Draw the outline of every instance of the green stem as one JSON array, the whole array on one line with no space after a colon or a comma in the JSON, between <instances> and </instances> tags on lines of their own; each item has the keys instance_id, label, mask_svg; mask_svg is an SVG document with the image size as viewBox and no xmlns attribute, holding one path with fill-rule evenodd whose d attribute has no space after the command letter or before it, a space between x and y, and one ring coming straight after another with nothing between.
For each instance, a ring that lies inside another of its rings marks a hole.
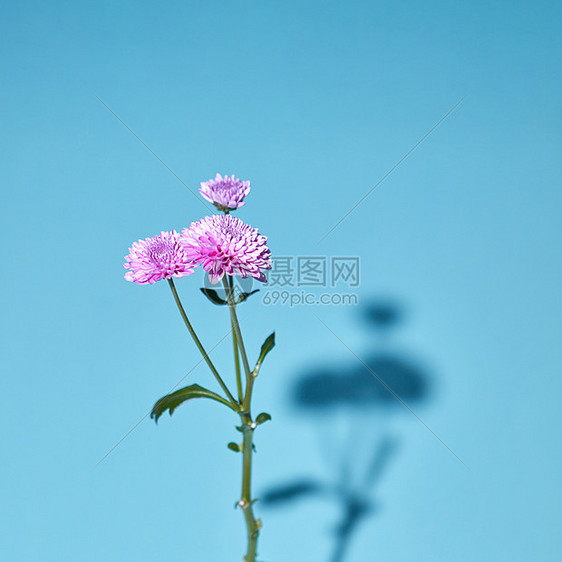
<instances>
[{"instance_id":1,"label":"green stem","mask_svg":"<svg viewBox=\"0 0 562 562\"><path fill-rule=\"evenodd\" d=\"M227 280L226 277L223 279L229 306L233 331L233 339L235 343L235 362L239 395L242 406L241 417L243 432L242 457L242 493L239 505L243 511L247 529L248 539L248 546L247 553L244 558L244 562L255 562L256 557L257 543L261 521L256 519L253 512L253 501L251 495L252 460L253 448L253 437L255 426L252 420L250 412L252 393L255 378L255 374L250 368L237 316L232 277ZM242 400L242 388L238 350L239 349L246 375L246 389Z\"/></svg>"},{"instance_id":2,"label":"green stem","mask_svg":"<svg viewBox=\"0 0 562 562\"><path fill-rule=\"evenodd\" d=\"M242 412L250 412L252 392L255 379L255 375L253 372L246 378L246 389L244 399L242 403Z\"/></svg>"},{"instance_id":3,"label":"green stem","mask_svg":"<svg viewBox=\"0 0 562 562\"><path fill-rule=\"evenodd\" d=\"M195 343L208 365L214 376L232 404L238 407L238 404L232 395L217 371L200 341L195 332L186 314L176 289L172 278L169 278L168 281L176 303L183 320Z\"/></svg>"},{"instance_id":4,"label":"green stem","mask_svg":"<svg viewBox=\"0 0 562 562\"><path fill-rule=\"evenodd\" d=\"M228 302L230 310L232 324L237 337L238 345L241 355L247 379L251 378L251 372L240 328L235 308L234 295L229 286L227 279L223 278L225 289L228 296Z\"/></svg>"},{"instance_id":5,"label":"green stem","mask_svg":"<svg viewBox=\"0 0 562 562\"><path fill-rule=\"evenodd\" d=\"M237 337L234 324L231 319L232 327L233 345L234 349L235 367L237 386L238 392L238 396L240 404L243 402L243 395L241 375L240 366L240 361L238 345ZM228 279L229 281L230 295L234 295L233 286L233 279L230 275Z\"/></svg>"},{"instance_id":6,"label":"green stem","mask_svg":"<svg viewBox=\"0 0 562 562\"><path fill-rule=\"evenodd\" d=\"M244 435L242 448L243 462L242 495L239 504L243 511L246 523L248 535L248 548L247 553L243 560L246 562L255 562L257 543L261 521L255 519L253 511L253 501L251 497L251 479L253 444L253 436L254 430L251 418L248 414L242 414L241 416L244 429Z\"/></svg>"}]
</instances>

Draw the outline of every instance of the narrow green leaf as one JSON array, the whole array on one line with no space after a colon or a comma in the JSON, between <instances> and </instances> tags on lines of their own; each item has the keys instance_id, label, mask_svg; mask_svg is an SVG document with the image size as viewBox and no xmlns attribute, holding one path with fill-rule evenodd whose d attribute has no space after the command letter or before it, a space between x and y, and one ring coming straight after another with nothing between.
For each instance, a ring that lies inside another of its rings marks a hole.
<instances>
[{"instance_id":1,"label":"narrow green leaf","mask_svg":"<svg viewBox=\"0 0 562 562\"><path fill-rule=\"evenodd\" d=\"M230 449L235 452L241 452L242 449L240 445L236 443L232 442L231 442L226 446Z\"/></svg>"},{"instance_id":2,"label":"narrow green leaf","mask_svg":"<svg viewBox=\"0 0 562 562\"><path fill-rule=\"evenodd\" d=\"M214 304L217 305L224 305L228 304L228 302L220 297L216 291L212 289L204 288L200 288L201 292Z\"/></svg>"},{"instance_id":3,"label":"narrow green leaf","mask_svg":"<svg viewBox=\"0 0 562 562\"><path fill-rule=\"evenodd\" d=\"M256 419L256 425L259 425L264 423L267 421L271 420L271 416L267 413L266 412L259 414Z\"/></svg>"},{"instance_id":4,"label":"narrow green leaf","mask_svg":"<svg viewBox=\"0 0 562 562\"><path fill-rule=\"evenodd\" d=\"M232 404L222 397L211 391L196 384L194 384L167 395L156 402L151 413L151 418L157 422L160 416L168 409L171 416L175 409L184 402L196 398L206 398L214 400L223 404L234 410Z\"/></svg>"},{"instance_id":5,"label":"narrow green leaf","mask_svg":"<svg viewBox=\"0 0 562 562\"><path fill-rule=\"evenodd\" d=\"M252 295L260 291L258 290L260 289L256 289L248 293L241 293L238 298L236 302L236 304L243 302Z\"/></svg>"},{"instance_id":6,"label":"narrow green leaf","mask_svg":"<svg viewBox=\"0 0 562 562\"><path fill-rule=\"evenodd\" d=\"M256 366L258 370L267 354L272 350L275 345L275 332L271 333L262 345L260 354Z\"/></svg>"}]
</instances>

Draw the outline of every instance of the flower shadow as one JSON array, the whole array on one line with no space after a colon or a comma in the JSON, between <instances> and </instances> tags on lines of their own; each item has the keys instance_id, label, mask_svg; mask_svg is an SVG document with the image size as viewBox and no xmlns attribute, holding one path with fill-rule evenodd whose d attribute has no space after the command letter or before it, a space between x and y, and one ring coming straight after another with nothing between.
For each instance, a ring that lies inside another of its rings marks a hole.
<instances>
[{"instance_id":1,"label":"flower shadow","mask_svg":"<svg viewBox=\"0 0 562 562\"><path fill-rule=\"evenodd\" d=\"M410 413L401 401L414 409L428 401L432 388L428 369L419 362L395 347L396 334L405 318L405 309L399 302L386 300L374 300L359 309L361 319L367 324L368 348L356 350L367 368L353 357L340 365L332 363L304 371L298 376L289 396L292 406L317 429L320 449L324 459L328 476L298 478L292 481L272 486L261 494L263 508L274 508L295 504L298 500L321 499L337 503L341 517L333 530L334 541L329 562L345 562L351 542L361 524L380 512L381 506L375 494L398 451L401 442L394 428L397 419Z\"/></svg>"}]
</instances>

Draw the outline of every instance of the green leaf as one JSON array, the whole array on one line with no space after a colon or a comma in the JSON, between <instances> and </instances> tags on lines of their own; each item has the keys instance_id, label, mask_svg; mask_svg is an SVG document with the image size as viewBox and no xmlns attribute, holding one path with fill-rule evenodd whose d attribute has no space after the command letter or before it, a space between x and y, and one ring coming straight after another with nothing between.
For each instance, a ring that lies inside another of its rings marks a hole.
<instances>
[{"instance_id":1,"label":"green leaf","mask_svg":"<svg viewBox=\"0 0 562 562\"><path fill-rule=\"evenodd\" d=\"M259 414L256 419L256 425L259 425L264 423L267 421L271 420L271 416L267 413L266 412Z\"/></svg>"},{"instance_id":2,"label":"green leaf","mask_svg":"<svg viewBox=\"0 0 562 562\"><path fill-rule=\"evenodd\" d=\"M201 292L214 304L217 305L224 305L228 304L228 302L220 297L216 291L212 289L204 288L200 288Z\"/></svg>"},{"instance_id":3,"label":"green leaf","mask_svg":"<svg viewBox=\"0 0 562 562\"><path fill-rule=\"evenodd\" d=\"M271 333L262 345L260 354L256 366L258 370L267 354L272 350L275 345L275 332Z\"/></svg>"},{"instance_id":4,"label":"green leaf","mask_svg":"<svg viewBox=\"0 0 562 562\"><path fill-rule=\"evenodd\" d=\"M228 443L227 447L235 452L241 452L242 449L240 445L236 443L232 442L231 442L229 443Z\"/></svg>"},{"instance_id":5,"label":"green leaf","mask_svg":"<svg viewBox=\"0 0 562 562\"><path fill-rule=\"evenodd\" d=\"M248 293L241 293L238 298L236 302L236 304L243 302L252 295L260 291L258 290L260 289L256 289Z\"/></svg>"},{"instance_id":6,"label":"green leaf","mask_svg":"<svg viewBox=\"0 0 562 562\"><path fill-rule=\"evenodd\" d=\"M234 410L232 404L217 394L196 384L193 384L163 397L157 401L152 410L151 416L157 423L160 416L168 409L171 416L176 408L184 402L196 398L206 398L214 400L223 404Z\"/></svg>"}]
</instances>

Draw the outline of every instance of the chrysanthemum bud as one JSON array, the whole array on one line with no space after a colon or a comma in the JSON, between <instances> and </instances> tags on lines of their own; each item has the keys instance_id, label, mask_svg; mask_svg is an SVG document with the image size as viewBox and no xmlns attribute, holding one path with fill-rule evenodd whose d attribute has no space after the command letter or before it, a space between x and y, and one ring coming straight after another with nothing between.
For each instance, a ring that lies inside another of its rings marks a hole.
<instances>
[{"instance_id":1,"label":"chrysanthemum bud","mask_svg":"<svg viewBox=\"0 0 562 562\"><path fill-rule=\"evenodd\" d=\"M221 211L235 210L245 204L243 200L250 191L250 182L240 180L233 175L229 177L225 175L224 178L218 173L215 178L201 183L200 193L206 199L217 207Z\"/></svg>"}]
</instances>

